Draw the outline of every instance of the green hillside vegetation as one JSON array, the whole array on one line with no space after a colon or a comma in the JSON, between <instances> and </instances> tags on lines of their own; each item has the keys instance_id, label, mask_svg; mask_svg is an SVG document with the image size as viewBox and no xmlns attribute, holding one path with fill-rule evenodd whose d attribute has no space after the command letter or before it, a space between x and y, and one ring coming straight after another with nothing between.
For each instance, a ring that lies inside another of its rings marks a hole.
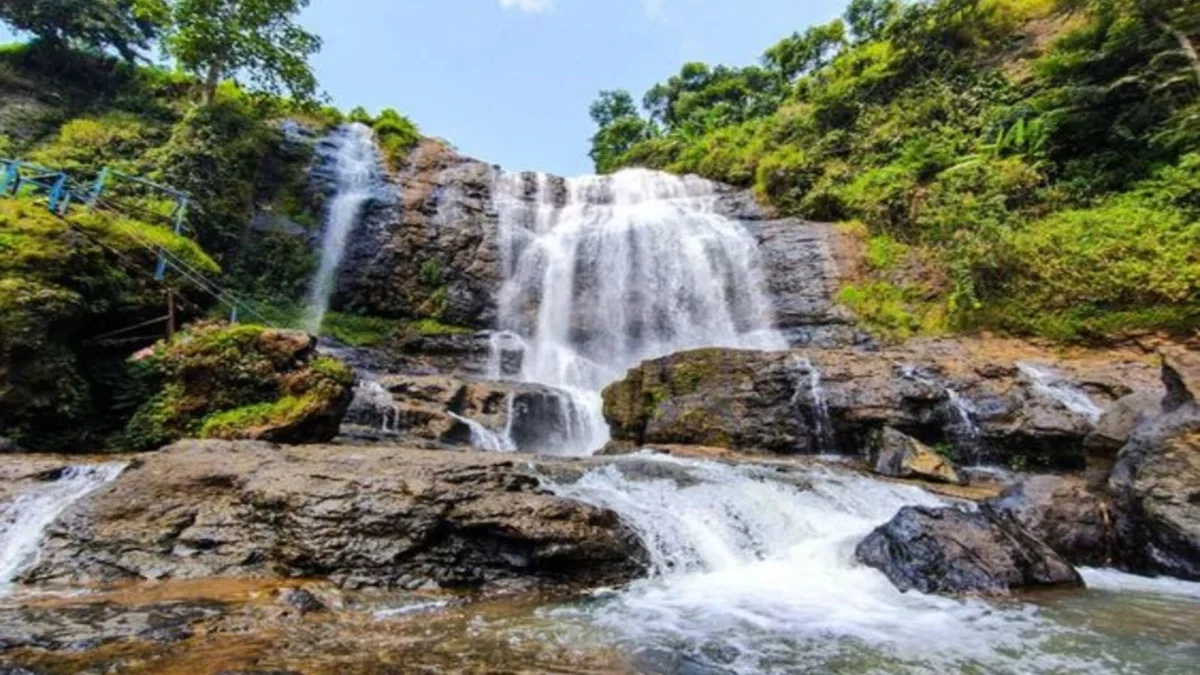
<instances>
[{"instance_id":1,"label":"green hillside vegetation","mask_svg":"<svg viewBox=\"0 0 1200 675\"><path fill-rule=\"evenodd\" d=\"M591 109L598 126L591 153L600 172L641 165L752 187L765 205L782 215L847 223L843 230L864 240L868 269L863 278L843 289L841 297L873 330L887 337L983 328L1067 340L1108 340L1148 331L1193 333L1200 324L1200 68L1194 49L1200 34L1200 2L1185 0L934 0L903 5L891 0L853 0L843 19L793 35L767 50L760 65L738 68L692 63L645 94L640 112L628 92L604 92Z\"/></svg>"},{"instance_id":2,"label":"green hillside vegetation","mask_svg":"<svg viewBox=\"0 0 1200 675\"><path fill-rule=\"evenodd\" d=\"M177 188L191 196L183 238L169 228L173 200L128 182L111 181L97 213L74 207L65 218L50 215L41 196L0 200L0 435L30 450L80 451L107 447L144 448L173 435L145 433L145 412L139 429L125 429L126 422L147 402L142 366L126 359L163 333L167 288L173 289L179 324L208 316L227 316L228 309L171 270L163 283L153 280L156 257L146 246L162 246L213 281L251 303L267 320L298 315L318 258L310 242L319 230L325 205L306 183L313 156L310 144L288 142L294 130L316 137L348 117L324 104L306 60L321 43L291 21L307 0L74 0L59 3L15 2L0 6L0 20L33 36L28 43L0 47L0 154L68 172L77 186L88 186L104 167ZM418 130L406 117L389 110L369 119L389 154L399 155L416 143ZM332 314L326 330L358 344L384 339L396 326L368 317ZM245 401L269 410L272 421L309 411L302 391L276 401L273 395ZM171 56L177 70L147 65L151 48ZM198 433L203 417L175 425ZM228 418L215 426L223 435L234 426ZM110 335L145 323L142 329Z\"/></svg>"}]
</instances>

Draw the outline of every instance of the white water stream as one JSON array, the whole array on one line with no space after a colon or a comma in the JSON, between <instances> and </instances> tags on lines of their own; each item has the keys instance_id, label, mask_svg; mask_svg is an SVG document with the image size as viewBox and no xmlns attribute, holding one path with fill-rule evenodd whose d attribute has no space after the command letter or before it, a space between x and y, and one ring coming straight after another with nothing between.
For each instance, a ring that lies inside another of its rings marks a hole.
<instances>
[{"instance_id":1,"label":"white water stream","mask_svg":"<svg viewBox=\"0 0 1200 675\"><path fill-rule=\"evenodd\" d=\"M547 619L632 653L664 653L704 673L948 673L1188 673L1200 654L1200 636L1186 627L1200 616L1200 584L1141 578L1106 570L1084 570L1084 576L1097 589L1041 601L956 599L897 591L882 574L854 562L853 549L859 540L906 505L943 506L943 501L915 488L878 481L828 467L813 467L781 474L773 468L639 455L592 471L576 482L550 486L555 493L616 511L648 549L651 577L622 590L599 593L593 601L544 611ZM1123 617L1153 612L1173 612L1179 619L1169 622Z\"/></svg>"},{"instance_id":2,"label":"white water stream","mask_svg":"<svg viewBox=\"0 0 1200 675\"><path fill-rule=\"evenodd\" d=\"M558 182L542 174L502 174L496 182L495 202L500 218L500 245L506 279L499 296L499 330L520 338L526 345L520 379L564 390L581 424L565 447L544 450L563 454L590 454L604 445L610 436L601 409L600 390L642 361L693 348L710 346L773 349L787 346L773 328L771 305L764 295L756 241L740 223L717 213L718 187L706 180L632 169L604 177L594 176Z\"/></svg>"},{"instance_id":3,"label":"white water stream","mask_svg":"<svg viewBox=\"0 0 1200 675\"><path fill-rule=\"evenodd\" d=\"M1093 402L1089 396L1080 389L1064 379L1061 375L1045 367L1027 363L1017 363L1019 370L1031 380L1037 392L1059 402L1069 410L1084 417L1093 423L1097 422L1103 414L1103 409Z\"/></svg>"},{"instance_id":4,"label":"white water stream","mask_svg":"<svg viewBox=\"0 0 1200 675\"><path fill-rule=\"evenodd\" d=\"M0 596L9 594L18 576L36 562L45 531L55 519L74 503L117 478L126 466L123 462L97 465L68 466L56 480L39 484L32 489L17 496L8 503L0 504Z\"/></svg>"},{"instance_id":5,"label":"white water stream","mask_svg":"<svg viewBox=\"0 0 1200 675\"><path fill-rule=\"evenodd\" d=\"M373 131L362 123L353 123L339 130L334 157L336 164L336 190L329 205L321 249L321 260L311 290L305 326L308 331L315 334L319 333L333 293L335 289L337 276L350 235L361 218L365 204L372 198L380 169L380 160Z\"/></svg>"}]
</instances>

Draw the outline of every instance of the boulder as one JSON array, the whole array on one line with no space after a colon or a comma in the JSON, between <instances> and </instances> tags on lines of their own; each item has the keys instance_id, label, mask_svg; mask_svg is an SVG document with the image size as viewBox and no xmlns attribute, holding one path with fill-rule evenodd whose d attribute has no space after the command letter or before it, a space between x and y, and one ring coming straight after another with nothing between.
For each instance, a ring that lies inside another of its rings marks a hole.
<instances>
[{"instance_id":1,"label":"boulder","mask_svg":"<svg viewBox=\"0 0 1200 675\"><path fill-rule=\"evenodd\" d=\"M398 191L390 185L379 186L386 197L374 200L365 211L363 221L347 244L333 305L351 307L368 314L413 319L433 318L445 324L480 329L492 328L496 314L496 295L503 279L498 236L498 218L492 203L492 186L497 172L493 166L462 156L440 140L422 139L398 176Z\"/></svg>"},{"instance_id":2,"label":"boulder","mask_svg":"<svg viewBox=\"0 0 1200 675\"><path fill-rule=\"evenodd\" d=\"M604 391L604 410L615 440L632 442L637 445L666 444L710 446L784 453L817 451L813 420L797 407L798 373L790 354L716 349L707 349L677 354L644 363Z\"/></svg>"},{"instance_id":3,"label":"boulder","mask_svg":"<svg viewBox=\"0 0 1200 675\"><path fill-rule=\"evenodd\" d=\"M144 579L182 579L220 577L328 578L345 587L417 588L422 587L472 588L508 582L548 585L572 583L604 584L624 582L641 573L642 548L612 512L559 498L541 489L537 472L542 464L498 454L430 452L397 447L276 446L257 442L185 441L146 457L115 481L70 507L47 531L40 561L24 575L24 581L79 584ZM547 459L548 473L558 465Z\"/></svg>"},{"instance_id":4,"label":"boulder","mask_svg":"<svg viewBox=\"0 0 1200 675\"><path fill-rule=\"evenodd\" d=\"M1190 349L1180 346L1168 346L1160 349L1163 372L1163 381L1168 391L1162 403L1163 412L1169 413L1192 404L1196 404L1200 395L1200 351Z\"/></svg>"},{"instance_id":5,"label":"boulder","mask_svg":"<svg viewBox=\"0 0 1200 675\"><path fill-rule=\"evenodd\" d=\"M316 353L316 339L302 332L275 330L257 325L196 324L170 341L134 356L132 360L152 395L139 407L123 433L122 445L131 450L148 450L187 437L260 440L292 444L327 442L335 437L353 396L354 371L333 357Z\"/></svg>"},{"instance_id":6,"label":"boulder","mask_svg":"<svg viewBox=\"0 0 1200 675\"><path fill-rule=\"evenodd\" d=\"M1069 563L1013 520L985 509L969 512L952 508L905 507L889 522L873 531L855 548L856 559L861 563L882 571L900 591L916 590L924 593L992 595L1036 587L1083 587L1082 579Z\"/></svg>"},{"instance_id":7,"label":"boulder","mask_svg":"<svg viewBox=\"0 0 1200 675\"><path fill-rule=\"evenodd\" d=\"M894 478L912 478L961 485L967 483L953 462L935 452L923 443L892 428L885 427L872 454L871 463L872 472Z\"/></svg>"},{"instance_id":8,"label":"boulder","mask_svg":"<svg viewBox=\"0 0 1200 675\"><path fill-rule=\"evenodd\" d=\"M1008 488L997 498L987 503L995 512L1011 518L1074 565L1103 567L1113 564L1115 532L1111 505L1105 495L1093 490L1085 478L1077 476L1039 475L1029 477Z\"/></svg>"},{"instance_id":9,"label":"boulder","mask_svg":"<svg viewBox=\"0 0 1200 675\"><path fill-rule=\"evenodd\" d=\"M518 450L553 454L570 440L570 431L579 414L567 393L553 388L529 383L481 381L471 381L445 375L394 375L361 382L356 389L354 400L345 418L342 433L348 437L374 439L394 437L452 445L467 446L477 442L467 421L474 422Z\"/></svg>"},{"instance_id":10,"label":"boulder","mask_svg":"<svg viewBox=\"0 0 1200 675\"><path fill-rule=\"evenodd\" d=\"M1164 353L1162 375L1168 393L1163 402L1164 414L1145 423L1134 432L1118 457L1109 482L1115 508L1119 551L1123 563L1132 571L1150 574L1162 574L1200 581L1200 406L1196 402L1195 352L1182 352Z\"/></svg>"},{"instance_id":11,"label":"boulder","mask_svg":"<svg viewBox=\"0 0 1200 675\"><path fill-rule=\"evenodd\" d=\"M1084 449L1089 480L1094 488L1102 488L1107 482L1119 452L1129 439L1134 430L1161 412L1163 395L1156 391L1140 391L1119 399L1111 404L1100 418L1092 432L1084 439Z\"/></svg>"}]
</instances>

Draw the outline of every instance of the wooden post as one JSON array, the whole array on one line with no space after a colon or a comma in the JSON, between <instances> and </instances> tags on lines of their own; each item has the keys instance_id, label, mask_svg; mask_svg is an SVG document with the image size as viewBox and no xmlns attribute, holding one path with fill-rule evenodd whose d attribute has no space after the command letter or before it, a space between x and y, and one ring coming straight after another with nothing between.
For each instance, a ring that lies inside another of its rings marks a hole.
<instances>
[{"instance_id":1,"label":"wooden post","mask_svg":"<svg viewBox=\"0 0 1200 675\"><path fill-rule=\"evenodd\" d=\"M175 332L175 301L173 289L167 289L167 308L166 331L166 336L168 340L172 339Z\"/></svg>"}]
</instances>

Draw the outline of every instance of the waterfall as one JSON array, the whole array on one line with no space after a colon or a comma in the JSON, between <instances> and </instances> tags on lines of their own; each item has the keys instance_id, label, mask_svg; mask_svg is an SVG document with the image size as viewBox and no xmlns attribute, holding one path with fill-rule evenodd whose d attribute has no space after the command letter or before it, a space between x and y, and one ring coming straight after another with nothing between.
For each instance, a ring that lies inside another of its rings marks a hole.
<instances>
[{"instance_id":1,"label":"waterfall","mask_svg":"<svg viewBox=\"0 0 1200 675\"><path fill-rule=\"evenodd\" d=\"M826 393L822 385L820 369L808 358L796 357L795 364L799 377L792 403L797 408L805 392L811 406L814 431L818 452L822 454L831 454L836 452L836 439Z\"/></svg>"},{"instance_id":2,"label":"waterfall","mask_svg":"<svg viewBox=\"0 0 1200 675\"><path fill-rule=\"evenodd\" d=\"M360 371L360 379L354 390L354 396L343 422L344 425L353 425L376 430L382 435L397 435L400 431L400 408L393 396L381 383L373 378L372 374Z\"/></svg>"},{"instance_id":3,"label":"waterfall","mask_svg":"<svg viewBox=\"0 0 1200 675\"><path fill-rule=\"evenodd\" d=\"M470 443L473 448L494 452L516 452L517 448L511 437L511 428L513 412L512 402L514 398L510 393L506 428L503 433L494 432L475 420L452 412L447 412L449 416L467 426L470 431Z\"/></svg>"},{"instance_id":4,"label":"waterfall","mask_svg":"<svg viewBox=\"0 0 1200 675\"><path fill-rule=\"evenodd\" d=\"M319 333L335 288L337 275L349 237L360 220L365 206L372 197L381 169L381 161L375 143L373 131L362 123L354 123L339 129L334 139L332 160L335 164L335 192L329 205L321 249L321 261L312 286L306 318L306 329L315 334Z\"/></svg>"},{"instance_id":5,"label":"waterfall","mask_svg":"<svg viewBox=\"0 0 1200 675\"><path fill-rule=\"evenodd\" d=\"M1059 402L1069 410L1084 417L1094 424L1099 420L1104 411L1091 400L1083 391L1069 383L1060 375L1047 368L1028 363L1017 363L1019 370L1031 380L1037 392Z\"/></svg>"},{"instance_id":6,"label":"waterfall","mask_svg":"<svg viewBox=\"0 0 1200 675\"><path fill-rule=\"evenodd\" d=\"M496 181L495 201L500 220L499 240L505 280L499 295L499 329L520 336L526 346L519 378L564 390L574 409L568 417L580 421L570 442L555 451L565 454L589 454L609 440L600 391L641 361L692 348L715 347L779 349L787 346L773 328L772 308L763 291L756 240L739 222L718 213L719 187L705 180L634 169L612 176L559 180L540 174L501 174Z\"/></svg>"},{"instance_id":7,"label":"waterfall","mask_svg":"<svg viewBox=\"0 0 1200 675\"><path fill-rule=\"evenodd\" d=\"M39 484L6 504L0 505L0 595L8 594L20 573L35 562L46 529L72 504L117 478L126 466L123 462L110 464L73 466L66 468L56 480Z\"/></svg>"},{"instance_id":8,"label":"waterfall","mask_svg":"<svg viewBox=\"0 0 1200 675\"><path fill-rule=\"evenodd\" d=\"M944 392L959 423L950 427L950 432L959 447L966 451L966 455L974 462L978 464L982 441L982 432L977 422L978 409L974 402L951 387L936 382L924 374L914 366L903 366L900 372L903 377Z\"/></svg>"}]
</instances>

